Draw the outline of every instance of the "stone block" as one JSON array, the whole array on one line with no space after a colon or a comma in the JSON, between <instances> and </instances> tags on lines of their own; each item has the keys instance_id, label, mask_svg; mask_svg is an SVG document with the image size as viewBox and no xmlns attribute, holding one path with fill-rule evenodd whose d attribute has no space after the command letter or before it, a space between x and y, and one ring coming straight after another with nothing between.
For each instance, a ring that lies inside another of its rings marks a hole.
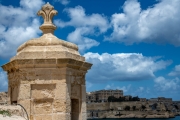
<instances>
[{"instance_id":1,"label":"stone block","mask_svg":"<svg viewBox=\"0 0 180 120\"><path fill-rule=\"evenodd\" d=\"M56 83L65 84L66 83L66 79L62 79L60 80L54 79L56 80L51 80L53 84L58 84Z\"/></svg>"},{"instance_id":2,"label":"stone block","mask_svg":"<svg viewBox=\"0 0 180 120\"><path fill-rule=\"evenodd\" d=\"M55 84L32 84L31 87L32 90L44 90L42 89L54 90L55 88Z\"/></svg>"},{"instance_id":3,"label":"stone block","mask_svg":"<svg viewBox=\"0 0 180 120\"><path fill-rule=\"evenodd\" d=\"M87 120L87 114L85 113L81 113L81 119L79 120Z\"/></svg>"},{"instance_id":4,"label":"stone block","mask_svg":"<svg viewBox=\"0 0 180 120\"><path fill-rule=\"evenodd\" d=\"M81 89L82 93L81 91L82 97L82 101L86 101L86 86L85 85L81 85Z\"/></svg>"},{"instance_id":5,"label":"stone block","mask_svg":"<svg viewBox=\"0 0 180 120\"><path fill-rule=\"evenodd\" d=\"M48 114L52 113L52 105L53 99L40 99L42 100L37 100L33 101L33 109L34 107L33 112L35 114Z\"/></svg>"},{"instance_id":6,"label":"stone block","mask_svg":"<svg viewBox=\"0 0 180 120\"><path fill-rule=\"evenodd\" d=\"M44 52L23 52L21 53L17 56L15 57L18 57L20 59L25 59L23 58L30 59L35 58L36 59L45 58L45 54L42 53Z\"/></svg>"},{"instance_id":7,"label":"stone block","mask_svg":"<svg viewBox=\"0 0 180 120\"><path fill-rule=\"evenodd\" d=\"M71 53L75 54L75 50L70 48L66 49Z\"/></svg>"},{"instance_id":8,"label":"stone block","mask_svg":"<svg viewBox=\"0 0 180 120\"><path fill-rule=\"evenodd\" d=\"M35 81L33 80L31 81L23 80L22 79L21 84L31 84L32 81Z\"/></svg>"},{"instance_id":9,"label":"stone block","mask_svg":"<svg viewBox=\"0 0 180 120\"><path fill-rule=\"evenodd\" d=\"M68 59L64 58L66 59L57 59L57 63L58 65L65 64L65 66L68 62Z\"/></svg>"},{"instance_id":10,"label":"stone block","mask_svg":"<svg viewBox=\"0 0 180 120\"><path fill-rule=\"evenodd\" d=\"M31 93L32 95L30 96L34 99L41 99L54 98L55 96L55 86L56 88L55 84L35 84L31 85L31 91L32 89Z\"/></svg>"},{"instance_id":11,"label":"stone block","mask_svg":"<svg viewBox=\"0 0 180 120\"><path fill-rule=\"evenodd\" d=\"M17 61L18 64L23 65L31 64L31 66L34 62L34 60L32 59L21 59Z\"/></svg>"},{"instance_id":12,"label":"stone block","mask_svg":"<svg viewBox=\"0 0 180 120\"><path fill-rule=\"evenodd\" d=\"M26 76L26 80L35 80L36 79L35 74L31 75L33 74Z\"/></svg>"},{"instance_id":13,"label":"stone block","mask_svg":"<svg viewBox=\"0 0 180 120\"><path fill-rule=\"evenodd\" d=\"M78 66L82 66L83 64L83 62L81 61L76 61L76 65Z\"/></svg>"},{"instance_id":14,"label":"stone block","mask_svg":"<svg viewBox=\"0 0 180 120\"><path fill-rule=\"evenodd\" d=\"M51 75L51 73L52 69L50 68L36 68L35 71L36 75L42 74L46 74Z\"/></svg>"},{"instance_id":15,"label":"stone block","mask_svg":"<svg viewBox=\"0 0 180 120\"><path fill-rule=\"evenodd\" d=\"M18 104L21 104L26 110L28 114L29 117L30 115L31 108L30 110L31 106L30 107L31 103L30 99L25 99L27 100L18 100Z\"/></svg>"},{"instance_id":16,"label":"stone block","mask_svg":"<svg viewBox=\"0 0 180 120\"><path fill-rule=\"evenodd\" d=\"M41 80L51 80L51 75L47 74L38 74L37 76L36 74L36 79Z\"/></svg>"},{"instance_id":17,"label":"stone block","mask_svg":"<svg viewBox=\"0 0 180 120\"><path fill-rule=\"evenodd\" d=\"M53 69L43 68L45 69L38 68L36 70L35 68L36 79L43 80L51 80L51 70Z\"/></svg>"},{"instance_id":18,"label":"stone block","mask_svg":"<svg viewBox=\"0 0 180 120\"><path fill-rule=\"evenodd\" d=\"M63 77L59 74L53 74L52 76L51 74L51 79L54 80L61 80L62 78Z\"/></svg>"},{"instance_id":19,"label":"stone block","mask_svg":"<svg viewBox=\"0 0 180 120\"><path fill-rule=\"evenodd\" d=\"M13 80L14 78L13 79L14 74L11 72L9 73L8 74L8 80Z\"/></svg>"},{"instance_id":20,"label":"stone block","mask_svg":"<svg viewBox=\"0 0 180 120\"><path fill-rule=\"evenodd\" d=\"M76 62L77 61L73 59L69 59L68 64L70 64L74 65Z\"/></svg>"},{"instance_id":21,"label":"stone block","mask_svg":"<svg viewBox=\"0 0 180 120\"><path fill-rule=\"evenodd\" d=\"M71 98L79 99L80 98L81 100L81 87L80 89L81 86L77 84L73 84L75 85L71 85Z\"/></svg>"},{"instance_id":22,"label":"stone block","mask_svg":"<svg viewBox=\"0 0 180 120\"><path fill-rule=\"evenodd\" d=\"M63 74L61 75L61 79L67 79L67 76L69 75Z\"/></svg>"},{"instance_id":23,"label":"stone block","mask_svg":"<svg viewBox=\"0 0 180 120\"><path fill-rule=\"evenodd\" d=\"M51 68L51 73L54 74L59 74L64 71L60 70L62 69L57 68L53 68L52 70Z\"/></svg>"},{"instance_id":24,"label":"stone block","mask_svg":"<svg viewBox=\"0 0 180 120\"><path fill-rule=\"evenodd\" d=\"M24 81L25 80L34 80L35 78L35 69L33 68L21 68L21 70L20 68L18 72L19 78L19 79Z\"/></svg>"},{"instance_id":25,"label":"stone block","mask_svg":"<svg viewBox=\"0 0 180 120\"><path fill-rule=\"evenodd\" d=\"M52 115L36 115L32 116L32 119L30 120L55 120L53 119L52 119Z\"/></svg>"},{"instance_id":26,"label":"stone block","mask_svg":"<svg viewBox=\"0 0 180 120\"><path fill-rule=\"evenodd\" d=\"M55 95L55 99L67 99L68 100L69 99L70 101L70 96L68 87L69 85L70 84L62 83L58 83L56 84Z\"/></svg>"},{"instance_id":27,"label":"stone block","mask_svg":"<svg viewBox=\"0 0 180 120\"><path fill-rule=\"evenodd\" d=\"M66 52L66 58L74 58L72 57L73 55L73 54L68 52Z\"/></svg>"},{"instance_id":28,"label":"stone block","mask_svg":"<svg viewBox=\"0 0 180 120\"><path fill-rule=\"evenodd\" d=\"M70 113L71 109L70 101L69 100L65 100L59 99L61 100L54 100L53 105L53 113L61 112L65 112Z\"/></svg>"},{"instance_id":29,"label":"stone block","mask_svg":"<svg viewBox=\"0 0 180 120\"><path fill-rule=\"evenodd\" d=\"M52 84L54 83L50 80L41 80L37 79L39 80L34 80L34 83L32 80L31 84Z\"/></svg>"},{"instance_id":30,"label":"stone block","mask_svg":"<svg viewBox=\"0 0 180 120\"><path fill-rule=\"evenodd\" d=\"M19 89L18 101L19 100L30 99L30 94L31 88L30 84L20 84Z\"/></svg>"},{"instance_id":31,"label":"stone block","mask_svg":"<svg viewBox=\"0 0 180 120\"><path fill-rule=\"evenodd\" d=\"M8 88L7 101L8 104L11 104L11 96L10 98L11 94L11 87L8 87Z\"/></svg>"},{"instance_id":32,"label":"stone block","mask_svg":"<svg viewBox=\"0 0 180 120\"><path fill-rule=\"evenodd\" d=\"M81 112L84 113L86 112L86 101L82 101L84 102L81 102Z\"/></svg>"},{"instance_id":33,"label":"stone block","mask_svg":"<svg viewBox=\"0 0 180 120\"><path fill-rule=\"evenodd\" d=\"M37 46L29 46L24 49L22 50L25 52L27 52L32 51L30 52L42 51L46 50L45 47L41 46L35 47Z\"/></svg>"},{"instance_id":34,"label":"stone block","mask_svg":"<svg viewBox=\"0 0 180 120\"><path fill-rule=\"evenodd\" d=\"M81 59L80 58L80 56L76 54L72 54L71 58L77 60Z\"/></svg>"},{"instance_id":35,"label":"stone block","mask_svg":"<svg viewBox=\"0 0 180 120\"><path fill-rule=\"evenodd\" d=\"M58 52L56 55L57 58L66 58L66 56L65 52Z\"/></svg>"},{"instance_id":36,"label":"stone block","mask_svg":"<svg viewBox=\"0 0 180 120\"><path fill-rule=\"evenodd\" d=\"M54 80L60 80L68 78L67 77L66 73L67 75L66 70L56 69L55 69L50 72L52 72L51 75L51 79Z\"/></svg>"},{"instance_id":37,"label":"stone block","mask_svg":"<svg viewBox=\"0 0 180 120\"><path fill-rule=\"evenodd\" d=\"M57 114L53 114L53 118L52 116L53 120L71 120L71 117L69 113L59 113Z\"/></svg>"},{"instance_id":38,"label":"stone block","mask_svg":"<svg viewBox=\"0 0 180 120\"><path fill-rule=\"evenodd\" d=\"M39 68L51 68L56 67L56 58L52 59L54 58L49 59L38 59L38 58L34 60L34 67ZM45 52L40 54L45 54L45 58L46 58L46 53Z\"/></svg>"},{"instance_id":39,"label":"stone block","mask_svg":"<svg viewBox=\"0 0 180 120\"><path fill-rule=\"evenodd\" d=\"M93 65L92 64L85 62L84 61L83 67L85 67L89 68Z\"/></svg>"},{"instance_id":40,"label":"stone block","mask_svg":"<svg viewBox=\"0 0 180 120\"><path fill-rule=\"evenodd\" d=\"M55 51L46 51L46 58L54 58L59 57L61 56L59 55L63 55L60 57L64 57L62 56L64 55L59 52Z\"/></svg>"},{"instance_id":41,"label":"stone block","mask_svg":"<svg viewBox=\"0 0 180 120\"><path fill-rule=\"evenodd\" d=\"M46 51L63 51L62 46L58 45L59 46L48 46L46 47Z\"/></svg>"}]
</instances>

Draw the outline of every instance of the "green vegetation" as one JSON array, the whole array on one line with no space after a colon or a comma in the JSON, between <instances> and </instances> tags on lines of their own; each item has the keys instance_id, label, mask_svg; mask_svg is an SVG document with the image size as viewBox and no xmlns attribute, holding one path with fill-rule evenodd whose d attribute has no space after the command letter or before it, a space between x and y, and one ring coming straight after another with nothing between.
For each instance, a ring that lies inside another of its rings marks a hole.
<instances>
[{"instance_id":1,"label":"green vegetation","mask_svg":"<svg viewBox=\"0 0 180 120\"><path fill-rule=\"evenodd\" d=\"M11 115L9 111L5 110L0 110L0 114L2 114L4 116L9 116L10 118Z\"/></svg>"}]
</instances>

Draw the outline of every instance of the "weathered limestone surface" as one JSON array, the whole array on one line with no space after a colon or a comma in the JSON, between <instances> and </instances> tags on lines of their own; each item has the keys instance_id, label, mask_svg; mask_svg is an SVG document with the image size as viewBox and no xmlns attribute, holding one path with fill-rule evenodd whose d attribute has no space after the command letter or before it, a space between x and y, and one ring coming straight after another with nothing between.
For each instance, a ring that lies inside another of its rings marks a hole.
<instances>
[{"instance_id":1,"label":"weathered limestone surface","mask_svg":"<svg viewBox=\"0 0 180 120\"><path fill-rule=\"evenodd\" d=\"M32 39L26 42L20 46L17 50L16 56L12 57L9 63L2 66L2 67L8 74L9 85L8 86L8 101L10 104L14 103L18 103L24 106L29 116L30 120L86 120L86 98L85 75L87 72L87 70L91 68L92 64L85 62L85 58L79 54L77 45L60 39L53 35L54 31L56 27L52 22L53 16L57 14L57 11L48 3L42 7L42 9L37 13L44 18L44 24L39 28L43 31L43 35L39 38Z\"/></svg>"}]
</instances>

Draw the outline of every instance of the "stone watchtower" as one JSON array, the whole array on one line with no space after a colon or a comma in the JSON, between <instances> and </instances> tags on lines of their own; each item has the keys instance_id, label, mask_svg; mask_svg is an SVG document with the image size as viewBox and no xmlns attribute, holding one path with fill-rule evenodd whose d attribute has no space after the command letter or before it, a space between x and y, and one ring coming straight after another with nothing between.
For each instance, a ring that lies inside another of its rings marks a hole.
<instances>
[{"instance_id":1,"label":"stone watchtower","mask_svg":"<svg viewBox=\"0 0 180 120\"><path fill-rule=\"evenodd\" d=\"M57 11L48 3L42 7L42 9L37 13L44 18L44 22L40 28L43 32L43 34L40 38L32 39L26 42L20 46L17 50L17 55L11 58L10 62L1 67L7 72L8 76L8 100L10 104L17 103L22 105L26 110L30 119L31 120L86 120L86 98L85 75L87 70L91 68L92 64L85 62L85 58L79 54L77 45L62 40L53 35L54 31L56 27L52 22L53 16L57 14Z\"/></svg>"}]
</instances>

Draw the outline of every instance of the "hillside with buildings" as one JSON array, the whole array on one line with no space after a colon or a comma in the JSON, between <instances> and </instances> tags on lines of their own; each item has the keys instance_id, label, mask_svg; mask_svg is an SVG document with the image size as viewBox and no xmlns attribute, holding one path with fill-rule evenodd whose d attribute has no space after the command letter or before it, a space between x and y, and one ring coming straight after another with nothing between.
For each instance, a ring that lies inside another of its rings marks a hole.
<instances>
[{"instance_id":1,"label":"hillside with buildings","mask_svg":"<svg viewBox=\"0 0 180 120\"><path fill-rule=\"evenodd\" d=\"M133 97L130 95L123 95L123 91L121 90L98 90L100 91L96 91L87 93L86 98L88 118L95 118L93 117L102 118L166 118L173 117L177 115L179 115L180 107L180 101L173 101L172 98L168 98L162 97L146 99L147 98L140 98L137 96Z\"/></svg>"},{"instance_id":2,"label":"hillside with buildings","mask_svg":"<svg viewBox=\"0 0 180 120\"><path fill-rule=\"evenodd\" d=\"M98 90L100 91L89 92L86 94L87 112L87 118L138 118L167 118L174 117L180 113L180 101L173 101L172 98L168 98L162 97L148 99L144 98L140 98L137 96L133 97L130 95L124 95L122 90ZM19 119L22 118L20 119L26 118L26 114L21 107L22 106L12 105L8 105L7 102L7 94L6 92L2 92L1 94L0 92L0 104L1 102L0 109L2 111L9 111L9 112L12 116L11 118L16 117L14 118L19 117ZM0 115L1 118L4 115Z\"/></svg>"}]
</instances>

